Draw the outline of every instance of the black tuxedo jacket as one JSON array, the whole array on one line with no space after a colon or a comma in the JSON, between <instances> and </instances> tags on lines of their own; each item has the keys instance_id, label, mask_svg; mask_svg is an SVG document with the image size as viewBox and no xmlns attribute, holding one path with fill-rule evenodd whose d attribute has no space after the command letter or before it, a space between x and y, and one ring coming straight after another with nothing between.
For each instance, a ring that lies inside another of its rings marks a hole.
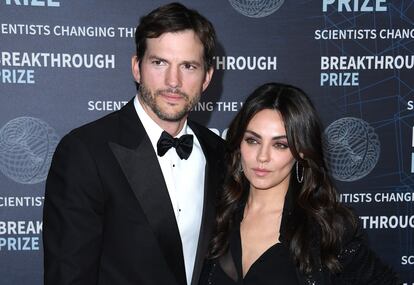
<instances>
[{"instance_id":1,"label":"black tuxedo jacket","mask_svg":"<svg viewBox=\"0 0 414 285\"><path fill-rule=\"evenodd\" d=\"M93 285L97 284L130 285L187 285L180 236L166 185L154 150L131 101L120 110L89 124L74 130L63 138L56 149L47 180L43 218L44 270L44 285ZM206 159L205 181L204 190L204 203L200 233L193 276L191 284L197 284L214 223L214 203L216 192L220 189L224 173L223 162L224 154L224 146L221 139L204 127L189 121L188 123L200 142Z\"/></svg>"}]
</instances>

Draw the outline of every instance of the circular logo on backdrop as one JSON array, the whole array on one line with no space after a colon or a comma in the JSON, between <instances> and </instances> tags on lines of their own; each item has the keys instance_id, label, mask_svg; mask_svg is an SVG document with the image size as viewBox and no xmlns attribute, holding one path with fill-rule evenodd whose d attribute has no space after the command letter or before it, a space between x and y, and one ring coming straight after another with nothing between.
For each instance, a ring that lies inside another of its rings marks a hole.
<instances>
[{"instance_id":1,"label":"circular logo on backdrop","mask_svg":"<svg viewBox=\"0 0 414 285\"><path fill-rule=\"evenodd\" d=\"M379 158L380 152L380 142L378 136L373 128L366 122L360 119L348 117L339 119L328 126L325 131L324 145L326 158L326 161L333 177L338 180L347 182L359 180L370 173L375 166Z\"/></svg>"},{"instance_id":2,"label":"circular logo on backdrop","mask_svg":"<svg viewBox=\"0 0 414 285\"><path fill-rule=\"evenodd\" d=\"M258 18L265 17L273 13L279 9L283 4L285 0L229 0L230 4L240 13L248 17Z\"/></svg>"},{"instance_id":3,"label":"circular logo on backdrop","mask_svg":"<svg viewBox=\"0 0 414 285\"><path fill-rule=\"evenodd\" d=\"M33 184L41 182L45 180L49 169L52 157L59 140L59 138L54 129L50 127L47 123L39 119L31 117L20 117L10 121L0 129L0 171L5 175L18 183L29 184Z\"/></svg>"}]
</instances>

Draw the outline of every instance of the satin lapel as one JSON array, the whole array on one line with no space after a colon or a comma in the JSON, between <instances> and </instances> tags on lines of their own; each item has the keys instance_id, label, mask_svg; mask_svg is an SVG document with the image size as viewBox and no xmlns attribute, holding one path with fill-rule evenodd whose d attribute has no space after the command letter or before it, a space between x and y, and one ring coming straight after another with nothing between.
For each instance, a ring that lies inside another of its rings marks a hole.
<instances>
[{"instance_id":1,"label":"satin lapel","mask_svg":"<svg viewBox=\"0 0 414 285\"><path fill-rule=\"evenodd\" d=\"M189 125L197 137L203 150L206 160L204 195L204 201L202 221L201 225L197 251L191 285L195 285L198 284L198 280L201 273L202 267L207 253L208 247L214 226L215 216L215 204L216 194L219 190L221 186L221 182L224 175L224 171L222 166L223 156L221 148L218 148L216 141L209 141L202 133L196 125L189 121Z\"/></svg>"},{"instance_id":2,"label":"satin lapel","mask_svg":"<svg viewBox=\"0 0 414 285\"><path fill-rule=\"evenodd\" d=\"M131 110L126 110L120 124L121 140L121 144L111 142L110 146L134 193L158 241L166 261L176 278L178 284L186 284L186 280L184 262L181 241L173 209L166 185L154 150L148 137L133 108L136 118L131 114ZM138 145L134 148L130 148L131 144ZM122 131L131 132L133 128L135 130L128 134ZM133 138L135 142L131 142Z\"/></svg>"}]
</instances>

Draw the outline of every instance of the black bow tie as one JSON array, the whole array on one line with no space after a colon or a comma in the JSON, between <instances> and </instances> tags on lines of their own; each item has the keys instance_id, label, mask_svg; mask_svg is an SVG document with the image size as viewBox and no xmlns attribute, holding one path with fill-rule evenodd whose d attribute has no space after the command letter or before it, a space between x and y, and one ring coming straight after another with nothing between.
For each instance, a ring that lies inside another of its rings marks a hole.
<instances>
[{"instance_id":1,"label":"black bow tie","mask_svg":"<svg viewBox=\"0 0 414 285\"><path fill-rule=\"evenodd\" d=\"M160 138L157 143L157 154L162 157L171 147L174 147L180 159L184 159L186 160L190 156L193 146L193 135L183 135L179 138L174 138L169 134L167 132L163 131Z\"/></svg>"}]
</instances>

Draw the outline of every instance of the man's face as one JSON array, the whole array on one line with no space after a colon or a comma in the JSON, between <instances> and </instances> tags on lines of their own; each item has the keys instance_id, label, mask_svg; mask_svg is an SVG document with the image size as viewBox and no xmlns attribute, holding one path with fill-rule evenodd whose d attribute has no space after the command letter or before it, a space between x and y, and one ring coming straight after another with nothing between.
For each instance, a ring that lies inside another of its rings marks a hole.
<instances>
[{"instance_id":1,"label":"man's face","mask_svg":"<svg viewBox=\"0 0 414 285\"><path fill-rule=\"evenodd\" d=\"M211 79L213 71L212 69L205 71L204 67L203 50L203 46L200 40L192 30L187 30L174 33L166 33L157 38L147 39L147 50L139 63L134 56L132 60L132 67L134 78L141 85L139 90L141 102L143 102L150 116L155 120L172 121L180 121L186 118L189 112L198 102L202 93L207 87Z\"/></svg>"}]
</instances>

